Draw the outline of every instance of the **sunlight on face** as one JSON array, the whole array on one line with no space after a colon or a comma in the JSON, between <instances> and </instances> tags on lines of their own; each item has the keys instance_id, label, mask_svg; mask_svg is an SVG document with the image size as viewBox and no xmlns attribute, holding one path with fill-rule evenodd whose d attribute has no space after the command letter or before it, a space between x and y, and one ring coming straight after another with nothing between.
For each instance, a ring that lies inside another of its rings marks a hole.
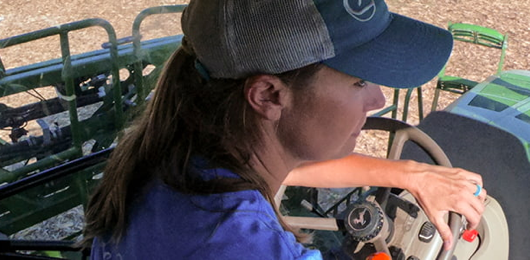
<instances>
[{"instance_id":1,"label":"sunlight on face","mask_svg":"<svg viewBox=\"0 0 530 260\"><path fill-rule=\"evenodd\" d=\"M296 156L304 160L322 160L340 157L351 153L355 147L356 141L366 120L366 116L368 111L380 108L384 105L385 99L378 85L370 83L337 71L328 67L326 67L319 71L311 85L307 95L296 102L293 109L280 119L280 138L284 144Z\"/></svg>"}]
</instances>

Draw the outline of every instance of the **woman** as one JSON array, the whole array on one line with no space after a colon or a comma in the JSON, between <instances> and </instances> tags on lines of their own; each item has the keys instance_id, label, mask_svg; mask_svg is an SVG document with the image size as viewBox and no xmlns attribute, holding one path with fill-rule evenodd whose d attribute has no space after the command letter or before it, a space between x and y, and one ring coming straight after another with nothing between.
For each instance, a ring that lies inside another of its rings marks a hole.
<instances>
[{"instance_id":1,"label":"woman","mask_svg":"<svg viewBox=\"0 0 530 260\"><path fill-rule=\"evenodd\" d=\"M316 1L192 0L182 16L184 35L183 45L169 60L147 110L125 134L112 154L100 186L95 191L88 207L85 240L93 240L92 259L322 259L320 252L304 248L274 210L273 198L281 183L300 185L333 187L359 185L394 186L409 189L419 200L448 243L447 229L440 221L441 215L449 210L461 212L476 226L483 209L484 193L474 198L475 183L482 185L480 176L469 172L408 162L393 162L351 154L368 111L383 107L384 99L378 84L395 87L412 87L420 85L434 77L448 59L452 46L452 36L444 30L389 12L383 1ZM290 172L305 162L338 159L326 162L337 168L333 178L319 173L320 163ZM469 200L455 206L453 197L442 197L451 191ZM345 164L356 166L357 171L346 170ZM434 186L427 191L419 188L426 184Z\"/></svg>"}]
</instances>

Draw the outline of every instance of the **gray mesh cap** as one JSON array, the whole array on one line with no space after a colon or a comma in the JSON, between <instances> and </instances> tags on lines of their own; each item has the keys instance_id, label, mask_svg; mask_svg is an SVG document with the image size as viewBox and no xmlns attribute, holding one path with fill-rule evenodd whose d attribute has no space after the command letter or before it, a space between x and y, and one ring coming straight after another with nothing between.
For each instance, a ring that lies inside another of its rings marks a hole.
<instances>
[{"instance_id":1,"label":"gray mesh cap","mask_svg":"<svg viewBox=\"0 0 530 260\"><path fill-rule=\"evenodd\" d=\"M416 87L432 79L445 64L452 50L452 37L450 33L440 28L390 12L383 0L191 0L182 17L182 26L187 44L192 48L200 62L212 78L241 78L258 73L275 74L303 67L307 65L319 62L344 73L378 84L398 88Z\"/></svg>"}]
</instances>

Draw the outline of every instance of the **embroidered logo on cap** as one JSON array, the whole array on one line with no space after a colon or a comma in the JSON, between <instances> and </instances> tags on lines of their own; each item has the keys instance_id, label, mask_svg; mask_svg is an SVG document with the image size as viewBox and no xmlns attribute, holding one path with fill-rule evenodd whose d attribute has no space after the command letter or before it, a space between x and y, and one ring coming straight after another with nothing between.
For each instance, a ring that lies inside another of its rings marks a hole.
<instances>
[{"instance_id":1,"label":"embroidered logo on cap","mask_svg":"<svg viewBox=\"0 0 530 260\"><path fill-rule=\"evenodd\" d=\"M374 0L368 0L370 1L362 0L357 0L357 4L352 7L349 2L351 1L347 0L343 0L343 4L345 9L352 17L361 22L365 22L371 20L375 14L376 10L376 6Z\"/></svg>"}]
</instances>

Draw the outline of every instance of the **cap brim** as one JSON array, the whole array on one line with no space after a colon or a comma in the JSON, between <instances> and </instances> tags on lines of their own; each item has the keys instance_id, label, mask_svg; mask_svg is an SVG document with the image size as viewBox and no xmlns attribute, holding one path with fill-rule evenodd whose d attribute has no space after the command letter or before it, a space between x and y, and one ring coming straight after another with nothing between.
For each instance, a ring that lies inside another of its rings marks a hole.
<instances>
[{"instance_id":1,"label":"cap brim","mask_svg":"<svg viewBox=\"0 0 530 260\"><path fill-rule=\"evenodd\" d=\"M408 88L420 86L435 77L445 64L450 56L453 45L452 35L446 30L398 14L392 13L393 18L388 27L379 36L364 44L348 50L337 50L338 54L333 58L323 61L328 66L350 75L381 85L398 88Z\"/></svg>"}]
</instances>

